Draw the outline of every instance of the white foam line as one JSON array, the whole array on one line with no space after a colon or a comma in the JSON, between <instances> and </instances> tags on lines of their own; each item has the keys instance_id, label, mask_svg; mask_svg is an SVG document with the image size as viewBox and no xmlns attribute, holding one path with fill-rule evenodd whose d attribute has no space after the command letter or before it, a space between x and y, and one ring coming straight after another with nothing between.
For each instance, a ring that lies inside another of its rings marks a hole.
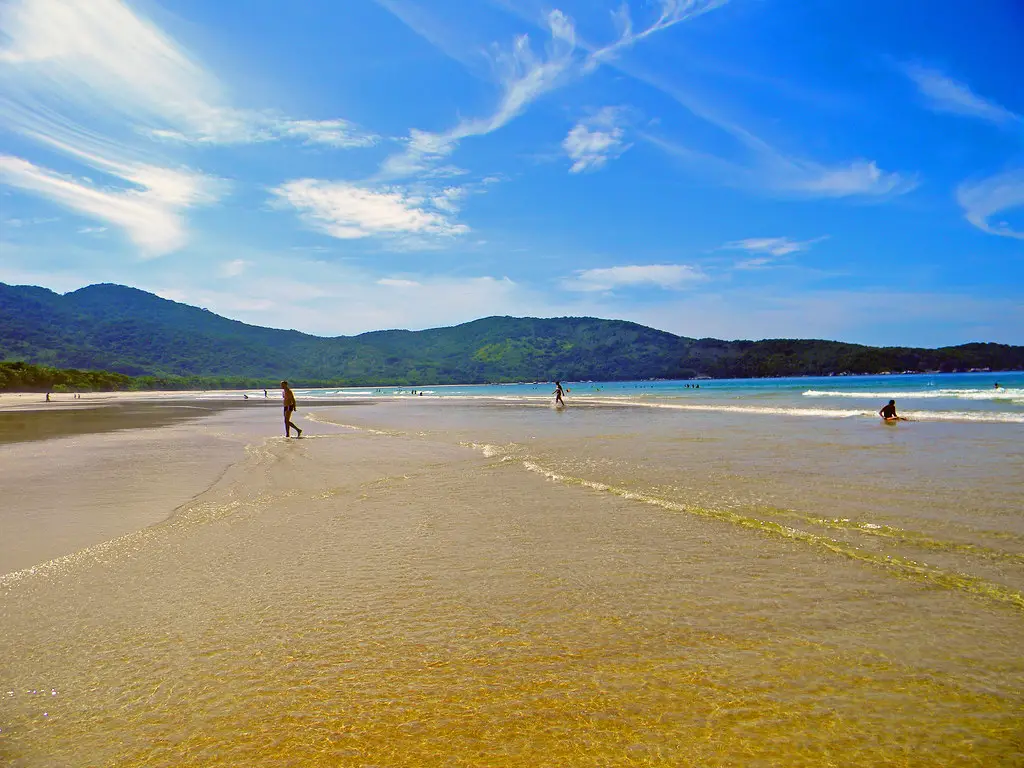
<instances>
[{"instance_id":1,"label":"white foam line","mask_svg":"<svg viewBox=\"0 0 1024 768\"><path fill-rule=\"evenodd\" d=\"M606 406L656 408L685 411L761 415L790 416L808 418L846 419L860 417L877 418L875 410L829 408L783 407L715 404L656 402L621 398L589 396L585 399L567 399L567 407L593 407ZM971 422L1024 424L1024 413L947 411L906 411L905 415L916 421ZM438 396L427 398L434 400L466 400L512 402L533 405L550 403L551 398L544 396L527 396L461 395L457 398L449 396ZM874 399L889 398L890 394L868 393L862 396ZM897 396L909 399L904 393ZM840 393L845 397L852 393ZM397 401L403 398L387 398Z\"/></svg>"},{"instance_id":2,"label":"white foam line","mask_svg":"<svg viewBox=\"0 0 1024 768\"><path fill-rule=\"evenodd\" d=\"M628 400L606 399L590 399L591 403L614 405L626 405L638 407L657 408L690 411L735 413L765 415L787 415L809 417L844 418L873 415L870 411L829 409L797 408L709 404L690 404L643 402Z\"/></svg>"},{"instance_id":3,"label":"white foam line","mask_svg":"<svg viewBox=\"0 0 1024 768\"><path fill-rule=\"evenodd\" d=\"M481 452L485 458L492 458L502 453L503 451L501 447L490 444L484 444L472 442L460 442L461 446L470 448Z\"/></svg>"},{"instance_id":4,"label":"white foam line","mask_svg":"<svg viewBox=\"0 0 1024 768\"><path fill-rule=\"evenodd\" d=\"M609 405L620 405L690 411L740 413L758 415L777 415L842 419L856 417L878 417L874 411L866 410L811 408L796 408L732 405L708 404L687 404L646 402L612 399L590 399L590 403ZM916 421L943 421L1005 423L1024 423L1024 414L988 412L936 411L908 411L904 414Z\"/></svg>"},{"instance_id":5,"label":"white foam line","mask_svg":"<svg viewBox=\"0 0 1024 768\"><path fill-rule=\"evenodd\" d=\"M881 391L809 390L802 392L803 397L822 398L841 398L894 399L898 398L909 399L958 399L988 401L1009 401L1019 404L1024 404L1024 389L1016 388L986 389L942 389L927 391Z\"/></svg>"}]
</instances>

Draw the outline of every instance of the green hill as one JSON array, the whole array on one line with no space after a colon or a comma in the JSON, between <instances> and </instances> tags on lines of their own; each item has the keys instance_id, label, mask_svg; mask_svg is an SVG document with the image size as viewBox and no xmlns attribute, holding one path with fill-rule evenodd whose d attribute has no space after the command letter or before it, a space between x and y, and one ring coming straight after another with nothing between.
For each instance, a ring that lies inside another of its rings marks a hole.
<instances>
[{"instance_id":1,"label":"green hill","mask_svg":"<svg viewBox=\"0 0 1024 768\"><path fill-rule=\"evenodd\" d=\"M57 368L96 369L137 376L201 378L206 385L270 382L285 377L299 382L356 385L466 383L567 379L621 380L647 378L738 377L918 370L1024 369L1024 347L981 343L938 349L880 348L818 340L727 341L686 338L625 321L584 318L551 319L491 317L452 327L417 331L387 330L346 337L327 338L249 325L135 289L109 284L94 285L62 295L37 287L0 285L0 360L32 363Z\"/></svg>"}]
</instances>

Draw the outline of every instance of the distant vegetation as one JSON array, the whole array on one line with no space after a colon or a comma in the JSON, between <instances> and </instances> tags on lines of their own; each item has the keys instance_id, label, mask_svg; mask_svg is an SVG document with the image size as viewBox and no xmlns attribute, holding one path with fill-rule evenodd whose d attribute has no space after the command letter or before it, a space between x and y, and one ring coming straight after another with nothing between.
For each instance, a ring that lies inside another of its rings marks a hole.
<instances>
[{"instance_id":1,"label":"distant vegetation","mask_svg":"<svg viewBox=\"0 0 1024 768\"><path fill-rule=\"evenodd\" d=\"M682 337L625 321L579 318L550 319L491 317L453 327L414 332L397 330L379 331L351 337L327 338L248 325L135 289L110 284L96 285L63 295L38 287L0 285L0 359L46 366L35 372L5 366L0 388L147 388L178 389L270 386L285 377L303 386L373 386L554 380L612 380L709 377L762 377L917 370L1024 369L1024 347L979 343L937 349L883 348L816 340L725 341Z\"/></svg>"},{"instance_id":2,"label":"distant vegetation","mask_svg":"<svg viewBox=\"0 0 1024 768\"><path fill-rule=\"evenodd\" d=\"M119 390L129 388L133 382L131 377L121 374L102 371L81 371L73 369L65 370L27 364L22 362L2 362L0 366L0 391L41 391L74 392Z\"/></svg>"},{"instance_id":3,"label":"distant vegetation","mask_svg":"<svg viewBox=\"0 0 1024 768\"><path fill-rule=\"evenodd\" d=\"M185 390L270 387L271 382L243 378L162 376L143 375L135 377L116 372L72 369L62 369L20 362L0 362L0 391L39 392L86 392L142 390Z\"/></svg>"}]
</instances>

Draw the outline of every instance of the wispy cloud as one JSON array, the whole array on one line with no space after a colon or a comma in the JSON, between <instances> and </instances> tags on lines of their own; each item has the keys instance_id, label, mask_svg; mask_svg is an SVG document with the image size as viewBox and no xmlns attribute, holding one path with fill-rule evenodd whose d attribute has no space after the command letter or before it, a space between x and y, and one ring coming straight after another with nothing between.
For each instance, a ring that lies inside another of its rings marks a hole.
<instances>
[{"instance_id":1,"label":"wispy cloud","mask_svg":"<svg viewBox=\"0 0 1024 768\"><path fill-rule=\"evenodd\" d=\"M154 129L148 131L154 138L193 144L228 144L255 143L287 139L296 139L307 145L319 144L336 148L347 149L373 146L380 140L379 136L364 131L348 121L340 119L316 120L303 120L293 119L267 112L222 108L216 111L216 119L202 126L194 127L190 130Z\"/></svg>"},{"instance_id":2,"label":"wispy cloud","mask_svg":"<svg viewBox=\"0 0 1024 768\"><path fill-rule=\"evenodd\" d=\"M528 35L516 36L510 52L493 47L490 54L493 67L502 90L502 96L494 113L488 117L463 120L447 132L433 133L413 129L407 139L405 151L387 158L381 169L382 178L392 178L424 173L454 150L462 139L488 134L501 128L524 112L529 105L543 95L579 76L589 74L605 61L609 61L646 38L726 4L729 0L659 0L659 16L642 30L634 29L628 5L624 4L614 15L618 29L618 38L604 46L580 45L573 20L557 8L544 15L544 25L551 38L540 56L533 51ZM465 63L465 59L435 27L425 22L422 13L411 14L408 7L389 0L378 0L400 19L448 55ZM621 140L614 129L594 135L591 127L577 125L566 139L566 151L586 153L588 145L597 148L600 143L613 139L617 145ZM596 153L589 157L574 158L574 172L597 167L611 155L607 153ZM523 15L521 10L509 6L510 11Z\"/></svg>"},{"instance_id":3,"label":"wispy cloud","mask_svg":"<svg viewBox=\"0 0 1024 768\"><path fill-rule=\"evenodd\" d=\"M938 70L911 63L903 68L904 72L913 82L929 108L936 111L953 113L983 119L999 125L1007 125L1022 122L1022 117L997 103L986 99L974 93L968 85L953 79Z\"/></svg>"},{"instance_id":4,"label":"wispy cloud","mask_svg":"<svg viewBox=\"0 0 1024 768\"><path fill-rule=\"evenodd\" d=\"M624 109L615 107L604 107L594 115L578 122L570 131L562 143L562 147L573 162L569 172L574 173L601 168L609 159L617 157L629 148L623 141L624 133Z\"/></svg>"},{"instance_id":5,"label":"wispy cloud","mask_svg":"<svg viewBox=\"0 0 1024 768\"><path fill-rule=\"evenodd\" d=\"M825 236L804 241L798 241L788 237L756 238L749 238L728 243L721 247L724 249L744 251L750 254L761 254L738 262L734 265L735 269L745 270L760 269L778 264L780 260L792 254L808 250L815 244L828 238Z\"/></svg>"},{"instance_id":6,"label":"wispy cloud","mask_svg":"<svg viewBox=\"0 0 1024 768\"><path fill-rule=\"evenodd\" d=\"M401 278L382 278L376 281L378 285L396 288L417 288L422 286L422 283L412 280Z\"/></svg>"},{"instance_id":7,"label":"wispy cloud","mask_svg":"<svg viewBox=\"0 0 1024 768\"><path fill-rule=\"evenodd\" d=\"M631 13L628 3L624 2L612 15L620 36L610 44L592 49L583 68L588 71L613 58L622 51L630 48L646 38L686 21L725 5L729 0L660 0L660 15L647 27L638 31L634 29Z\"/></svg>"},{"instance_id":8,"label":"wispy cloud","mask_svg":"<svg viewBox=\"0 0 1024 768\"><path fill-rule=\"evenodd\" d=\"M992 218L1001 212L1024 207L1024 167L1000 173L977 182L964 182L957 188L956 197L963 210L968 221L979 229L990 234L1024 240L1024 231L1015 230L1005 221L991 222Z\"/></svg>"},{"instance_id":9,"label":"wispy cloud","mask_svg":"<svg viewBox=\"0 0 1024 768\"><path fill-rule=\"evenodd\" d=\"M220 268L220 275L223 277L238 277L244 273L251 263L243 259L235 259L221 263Z\"/></svg>"},{"instance_id":10,"label":"wispy cloud","mask_svg":"<svg viewBox=\"0 0 1024 768\"><path fill-rule=\"evenodd\" d=\"M773 256L783 256L794 253L807 250L814 244L826 238L821 237L805 241L798 241L788 237L774 237L772 238L749 238L728 243L722 247L731 250L741 250L753 253L767 253Z\"/></svg>"},{"instance_id":11,"label":"wispy cloud","mask_svg":"<svg viewBox=\"0 0 1024 768\"><path fill-rule=\"evenodd\" d=\"M1 223L5 226L17 228L42 225L59 221L58 217L33 217L28 219L14 218L4 219Z\"/></svg>"},{"instance_id":12,"label":"wispy cloud","mask_svg":"<svg viewBox=\"0 0 1024 768\"><path fill-rule=\"evenodd\" d=\"M874 162L862 159L833 166L806 159L790 157L759 141L748 143L748 159L746 163L726 159L697 151L650 133L642 133L641 137L653 145L727 186L743 187L795 197L822 197L826 198L863 197L881 198L904 194L916 188L918 184L917 176L884 171Z\"/></svg>"},{"instance_id":13,"label":"wispy cloud","mask_svg":"<svg viewBox=\"0 0 1024 768\"><path fill-rule=\"evenodd\" d=\"M575 46L575 31L572 21L560 11L552 10L546 20L550 39L544 51L539 54L533 50L529 36L524 34L516 37L510 50L493 49L492 61L502 93L495 111L487 117L462 120L447 132L435 133L413 129L406 141L405 150L386 159L381 169L381 176L389 178L409 176L427 171L454 151L460 141L469 137L486 135L503 127L520 114L534 101L557 86L572 63Z\"/></svg>"},{"instance_id":14,"label":"wispy cloud","mask_svg":"<svg viewBox=\"0 0 1024 768\"><path fill-rule=\"evenodd\" d=\"M78 229L77 232L79 234L99 234L103 233L107 231L107 227L101 226L92 226L88 227L83 227Z\"/></svg>"},{"instance_id":15,"label":"wispy cloud","mask_svg":"<svg viewBox=\"0 0 1024 768\"><path fill-rule=\"evenodd\" d=\"M453 152L462 139L489 134L505 126L541 96L574 79L592 72L602 63L615 60L618 55L647 38L726 4L729 0L658 0L658 17L639 31L634 28L628 5L624 4L613 14L619 35L612 42L600 47L579 41L573 20L559 9L548 11L543 18L543 26L551 38L542 54L534 53L528 34L516 37L510 52L492 46L489 56L503 93L496 109L489 117L463 120L446 132L435 133L414 129L409 133L404 151L387 158L381 167L380 178L399 178L430 173L433 167ZM385 8L447 55L465 64L466 58L445 34L419 10L394 0L378 0ZM622 140L613 130L592 135L590 127L577 125L566 139L565 151L586 153L588 146L596 148L603 142ZM589 157L574 158L573 172L597 167L613 155L599 152ZM529 15L513 5L501 3L510 11L524 18Z\"/></svg>"},{"instance_id":16,"label":"wispy cloud","mask_svg":"<svg viewBox=\"0 0 1024 768\"><path fill-rule=\"evenodd\" d=\"M0 38L8 42L0 51L0 73L9 89L0 103L0 117L13 128L27 134L40 134L73 144L81 130L73 121L86 116L88 125L129 126L134 132L159 138L202 143L243 143L288 138L340 147L368 146L377 139L344 120L295 119L270 111L242 109L228 103L222 84L161 29L118 0L13 0L0 10Z\"/></svg>"},{"instance_id":17,"label":"wispy cloud","mask_svg":"<svg viewBox=\"0 0 1024 768\"><path fill-rule=\"evenodd\" d=\"M918 181L916 175L883 171L873 160L859 159L832 165L787 155L742 126L726 118L682 88L643 68L620 54L650 36L726 5L728 0L658 0L659 16L640 32L634 29L628 3L624 3L612 14L619 36L611 43L602 46L590 44L578 38L578 47L587 51L580 71L589 72L599 65L607 65L636 80L660 91L699 118L716 127L732 138L749 160L744 163L684 147L679 143L646 134L642 137L727 184L802 196L833 197L864 196L877 198L903 194L916 188ZM522 17L527 16L511 2L496 0L504 7Z\"/></svg>"},{"instance_id":18,"label":"wispy cloud","mask_svg":"<svg viewBox=\"0 0 1024 768\"><path fill-rule=\"evenodd\" d=\"M243 109L230 105L220 83L159 27L118 0L12 0L0 8L0 125L57 151L109 177L102 185L89 179L72 177L12 156L4 157L5 182L122 229L147 257L178 250L187 241L185 210L219 200L226 190L224 182L168 161L166 151L176 142L229 144L283 139L339 147L367 146L377 139L344 120L293 119L275 112Z\"/></svg>"},{"instance_id":19,"label":"wispy cloud","mask_svg":"<svg viewBox=\"0 0 1024 768\"><path fill-rule=\"evenodd\" d=\"M394 237L410 236L449 237L469 232L468 226L454 222L450 216L455 196L442 194L433 199L415 194L402 187L371 187L352 183L311 179L300 179L287 182L271 191L278 201L297 210L305 221L314 228L338 239L357 239L375 236Z\"/></svg>"},{"instance_id":20,"label":"wispy cloud","mask_svg":"<svg viewBox=\"0 0 1024 768\"><path fill-rule=\"evenodd\" d=\"M624 287L653 286L668 289L678 289L707 279L705 274L699 269L689 265L667 264L657 265L633 265L591 269L578 271L573 278L564 281L563 287L575 291L606 291Z\"/></svg>"},{"instance_id":21,"label":"wispy cloud","mask_svg":"<svg viewBox=\"0 0 1024 768\"><path fill-rule=\"evenodd\" d=\"M216 200L218 181L200 174L145 166L122 169L123 177L138 185L136 189L118 190L100 189L88 181L61 174L12 155L0 155L0 182L47 198L74 211L110 223L123 229L146 257L158 256L180 248L187 238L181 212L191 206Z\"/></svg>"}]
</instances>

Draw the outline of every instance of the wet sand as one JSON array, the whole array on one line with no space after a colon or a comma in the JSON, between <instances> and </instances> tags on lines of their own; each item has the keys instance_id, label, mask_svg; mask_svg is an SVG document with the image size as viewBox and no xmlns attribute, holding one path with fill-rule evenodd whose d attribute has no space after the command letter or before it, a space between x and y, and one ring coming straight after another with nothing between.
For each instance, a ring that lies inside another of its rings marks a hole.
<instances>
[{"instance_id":1,"label":"wet sand","mask_svg":"<svg viewBox=\"0 0 1024 768\"><path fill-rule=\"evenodd\" d=\"M199 398L185 393L121 393L39 406L36 398L15 409L8 398L0 419L0 574L14 571L53 559L152 525L170 517L178 506L210 487L227 468L245 457L245 446L281 431L280 401Z\"/></svg>"},{"instance_id":2,"label":"wet sand","mask_svg":"<svg viewBox=\"0 0 1024 768\"><path fill-rule=\"evenodd\" d=\"M212 485L156 524L0 579L0 758L13 766L594 766L1013 766L1024 752L1024 602L1020 601L1018 481L1010 473L1020 454L1006 433L979 428L964 434L929 466L910 448L914 436L839 424L808 436L805 425L684 417L649 419L621 409L577 409L561 414L538 408L382 403L300 411L303 440L256 436L266 424L255 410L234 411L153 431L154 435L201 426L212 440L250 446ZM884 497L885 477L868 471L877 465L903 474L905 497ZM140 431L95 436L117 441L127 469ZM130 494L104 502L128 511L141 497ZM972 510L965 516L954 501L970 495ZM59 441L8 445L21 452Z\"/></svg>"}]
</instances>

